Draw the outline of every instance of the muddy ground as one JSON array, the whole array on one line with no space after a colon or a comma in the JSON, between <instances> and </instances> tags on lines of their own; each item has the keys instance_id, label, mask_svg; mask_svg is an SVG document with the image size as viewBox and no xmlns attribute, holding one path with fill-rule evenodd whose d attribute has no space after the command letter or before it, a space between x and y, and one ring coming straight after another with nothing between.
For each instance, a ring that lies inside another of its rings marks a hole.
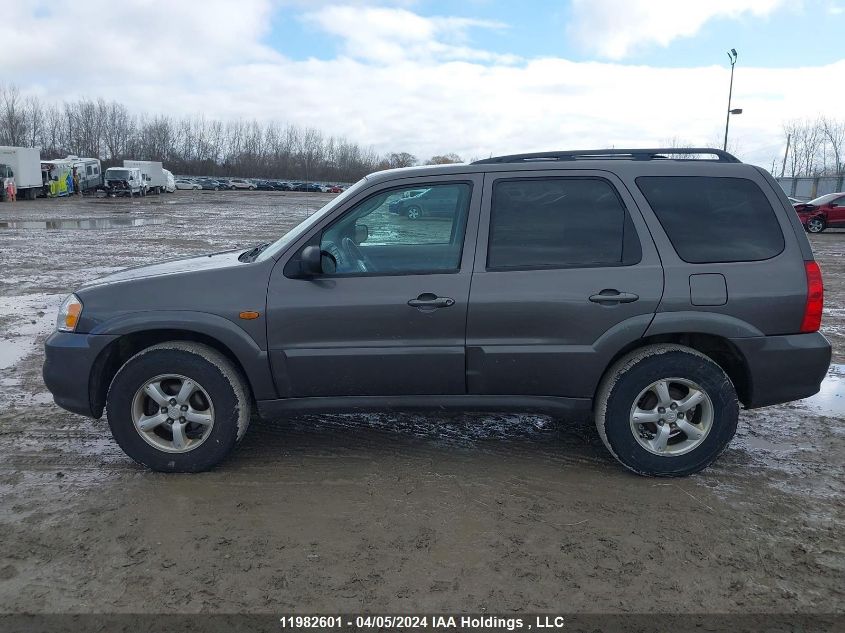
<instances>
[{"instance_id":1,"label":"muddy ground","mask_svg":"<svg viewBox=\"0 0 845 633\"><path fill-rule=\"evenodd\" d=\"M196 475L163 475L145 471L125 456L111 438L106 425L56 408L41 381L42 341L53 326L56 308L66 293L81 282L127 266L265 241L308 215L331 196L290 193L182 192L143 200L41 200L0 206L0 612L434 612L842 612L845 601L843 538L845 475L845 233L828 232L812 239L828 285L824 330L835 346L835 361L822 398L742 413L738 435L719 462L700 475L668 482L629 475L608 456L592 426L519 415L307 415L276 423L254 423L237 453L214 472Z\"/></svg>"}]
</instances>

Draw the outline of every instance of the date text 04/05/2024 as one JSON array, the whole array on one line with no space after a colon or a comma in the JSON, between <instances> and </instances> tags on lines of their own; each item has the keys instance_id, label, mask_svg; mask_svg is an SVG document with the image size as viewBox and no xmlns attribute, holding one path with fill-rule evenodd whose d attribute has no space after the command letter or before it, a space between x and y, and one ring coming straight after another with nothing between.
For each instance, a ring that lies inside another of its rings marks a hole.
<instances>
[{"instance_id":1,"label":"date text 04/05/2024","mask_svg":"<svg viewBox=\"0 0 845 633\"><path fill-rule=\"evenodd\" d=\"M561 616L536 616L533 621L517 617L508 617L488 615L480 616L465 616L433 615L429 616L391 615L325 616L297 615L299 616L284 616L279 619L282 628L297 629L342 629L346 627L382 629L392 629L396 628L407 629L422 628L463 629L502 629L510 631L525 629L562 629L565 625L565 619Z\"/></svg>"}]
</instances>

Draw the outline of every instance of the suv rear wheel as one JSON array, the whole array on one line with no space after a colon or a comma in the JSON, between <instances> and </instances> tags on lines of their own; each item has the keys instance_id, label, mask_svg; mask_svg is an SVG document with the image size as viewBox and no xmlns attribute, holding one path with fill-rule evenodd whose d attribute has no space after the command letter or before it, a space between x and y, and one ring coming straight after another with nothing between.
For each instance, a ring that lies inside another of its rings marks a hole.
<instances>
[{"instance_id":1,"label":"suv rear wheel","mask_svg":"<svg viewBox=\"0 0 845 633\"><path fill-rule=\"evenodd\" d=\"M140 352L128 360L116 374L108 390L106 409L109 424L114 438L125 452L136 461L154 470L170 472L196 472L209 469L224 459L243 437L250 419L251 403L239 372L226 357L208 346L190 342L174 341L153 346Z\"/></svg>"},{"instance_id":2,"label":"suv rear wheel","mask_svg":"<svg viewBox=\"0 0 845 633\"><path fill-rule=\"evenodd\" d=\"M738 402L733 384L721 368L709 358L691 348L667 344L650 346L636 350L616 362L604 377L598 391L595 406L595 422L603 442L617 460L636 473L655 476L684 476L700 471L715 460L735 435L738 417Z\"/></svg>"}]
</instances>

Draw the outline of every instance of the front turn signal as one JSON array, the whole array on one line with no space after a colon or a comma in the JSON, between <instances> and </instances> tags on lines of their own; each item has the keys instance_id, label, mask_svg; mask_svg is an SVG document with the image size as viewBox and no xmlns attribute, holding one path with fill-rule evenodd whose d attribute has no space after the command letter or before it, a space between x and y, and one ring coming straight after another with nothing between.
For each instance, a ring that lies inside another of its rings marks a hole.
<instances>
[{"instance_id":1,"label":"front turn signal","mask_svg":"<svg viewBox=\"0 0 845 633\"><path fill-rule=\"evenodd\" d=\"M71 294L65 299L60 308L57 320L57 330L65 332L74 332L79 322L83 306L82 302L75 294Z\"/></svg>"}]
</instances>

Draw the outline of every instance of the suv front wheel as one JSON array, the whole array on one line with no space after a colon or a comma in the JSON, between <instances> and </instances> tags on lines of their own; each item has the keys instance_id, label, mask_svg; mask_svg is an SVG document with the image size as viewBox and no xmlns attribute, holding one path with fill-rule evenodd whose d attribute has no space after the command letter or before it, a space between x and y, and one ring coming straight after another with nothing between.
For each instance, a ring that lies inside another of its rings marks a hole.
<instances>
[{"instance_id":1,"label":"suv front wheel","mask_svg":"<svg viewBox=\"0 0 845 633\"><path fill-rule=\"evenodd\" d=\"M128 360L116 374L109 387L106 406L108 421L114 438L125 452L136 461L154 470L169 472L196 472L209 469L225 458L243 437L250 420L251 402L240 373L227 358L213 348L193 342L175 341L155 345L140 352Z\"/></svg>"},{"instance_id":2,"label":"suv front wheel","mask_svg":"<svg viewBox=\"0 0 845 633\"><path fill-rule=\"evenodd\" d=\"M595 405L595 422L603 442L616 459L629 469L639 474L657 476L684 476L700 471L714 461L730 442L736 431L739 407L734 386L722 369L708 357L690 348L679 345L661 344L635 350L615 363L604 377L597 393Z\"/></svg>"}]
</instances>

